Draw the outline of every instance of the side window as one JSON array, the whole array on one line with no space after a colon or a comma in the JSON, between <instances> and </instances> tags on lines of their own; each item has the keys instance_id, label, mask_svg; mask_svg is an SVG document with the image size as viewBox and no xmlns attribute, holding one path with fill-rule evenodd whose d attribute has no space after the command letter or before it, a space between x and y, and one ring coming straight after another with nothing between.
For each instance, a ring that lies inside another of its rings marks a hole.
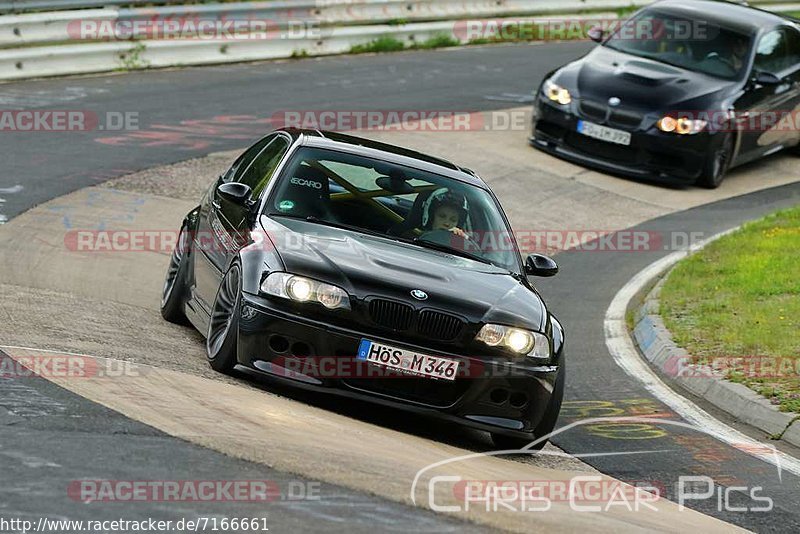
<instances>
[{"instance_id":1,"label":"side window","mask_svg":"<svg viewBox=\"0 0 800 534\"><path fill-rule=\"evenodd\" d=\"M223 179L225 182L238 181L242 174L253 160L269 143L275 139L276 135L274 134L265 137L246 150L234 163L225 174Z\"/></svg>"},{"instance_id":2,"label":"side window","mask_svg":"<svg viewBox=\"0 0 800 534\"><path fill-rule=\"evenodd\" d=\"M252 164L248 167L237 181L247 184L252 188L254 197L258 197L263 191L270 180L281 159L289 148L289 141L282 136L278 136L253 160Z\"/></svg>"},{"instance_id":3,"label":"side window","mask_svg":"<svg viewBox=\"0 0 800 534\"><path fill-rule=\"evenodd\" d=\"M768 33L761 38L758 45L755 63L755 67L757 70L776 74L796 66L800 60L796 32L788 29L780 29Z\"/></svg>"},{"instance_id":4,"label":"side window","mask_svg":"<svg viewBox=\"0 0 800 534\"><path fill-rule=\"evenodd\" d=\"M789 65L785 68L793 68L795 69L800 68L800 30L788 29L786 31L788 43L789 57Z\"/></svg>"}]
</instances>

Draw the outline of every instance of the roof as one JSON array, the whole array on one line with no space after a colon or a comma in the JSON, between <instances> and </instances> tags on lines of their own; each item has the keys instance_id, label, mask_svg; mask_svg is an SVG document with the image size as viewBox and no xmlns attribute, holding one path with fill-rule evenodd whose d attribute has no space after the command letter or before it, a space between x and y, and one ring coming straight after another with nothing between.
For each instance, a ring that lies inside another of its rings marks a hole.
<instances>
[{"instance_id":1,"label":"roof","mask_svg":"<svg viewBox=\"0 0 800 534\"><path fill-rule=\"evenodd\" d=\"M649 6L660 10L683 15L692 20L707 21L723 27L749 34L755 33L762 27L770 27L791 21L787 18L775 13L727 1L713 0L662 0Z\"/></svg>"},{"instance_id":2,"label":"roof","mask_svg":"<svg viewBox=\"0 0 800 534\"><path fill-rule=\"evenodd\" d=\"M296 139L301 139L303 145L331 149L365 156L380 160L407 166L447 177L486 189L488 188L487 184L473 172L444 159L393 145L346 134L319 130L281 129Z\"/></svg>"}]
</instances>

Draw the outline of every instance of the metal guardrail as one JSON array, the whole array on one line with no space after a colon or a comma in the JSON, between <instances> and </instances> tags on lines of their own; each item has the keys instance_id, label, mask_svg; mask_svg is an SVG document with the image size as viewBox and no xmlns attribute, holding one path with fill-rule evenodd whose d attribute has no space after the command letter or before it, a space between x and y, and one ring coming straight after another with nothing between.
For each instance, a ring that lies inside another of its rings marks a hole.
<instances>
[{"instance_id":1,"label":"metal guardrail","mask_svg":"<svg viewBox=\"0 0 800 534\"><path fill-rule=\"evenodd\" d=\"M484 5L484 11L492 8L499 12L507 12L511 8L517 9L521 12L544 9L559 10L623 7L642 3L635 0L451 0L279 0L264 2L252 1L233 2L216 5L210 4L186 4L186 0L0 0L0 15L48 11L61 11L115 7L122 9L136 9L142 6L153 6L153 10L158 12L159 8L178 9L195 12L211 11L220 9L233 10L246 9L247 4L276 4L275 10L303 9L324 11L329 10L345 10L351 13L361 10L367 12L379 11L383 6L396 4L411 15L425 11L434 12L452 11L480 4ZM439 5L447 6L442 10Z\"/></svg>"},{"instance_id":2,"label":"metal guardrail","mask_svg":"<svg viewBox=\"0 0 800 534\"><path fill-rule=\"evenodd\" d=\"M400 25L373 25L330 27L323 30L321 35L312 38L261 40L197 40L193 39L144 41L139 45L129 42L116 42L0 50L0 81L36 77L105 72L123 68L167 67L178 65L202 65L286 58L298 55L316 56L346 53L355 45L367 43L381 37L390 36L407 44L420 43L443 34L454 36L454 20L446 21L415 23ZM605 18L614 17L613 12L596 15ZM530 18L533 23L538 19Z\"/></svg>"},{"instance_id":3,"label":"metal guardrail","mask_svg":"<svg viewBox=\"0 0 800 534\"><path fill-rule=\"evenodd\" d=\"M60 11L80 9L93 9L108 7L162 6L183 4L186 0L0 0L0 15L12 13L27 13L39 11ZM322 8L330 4L367 4L368 0L355 1L349 0L299 0L299 3L309 5L313 8ZM553 1L554 9L570 9L577 6L570 4L583 4L579 8L592 7L586 4L601 4L592 0L571 2L567 0L563 2ZM527 9L537 8L536 4L543 3L539 0L529 0L521 3L528 4ZM761 0L756 2L749 2L759 4L782 3L784 0ZM401 3L411 6L420 2L413 0L400 0ZM500 8L507 0L497 0L493 2L488 2ZM197 8L204 6L203 3L186 7ZM373 3L384 3L388 0L373 0ZM294 2L290 0L286 2L275 2L289 4ZM638 2L632 1L627 4L638 4ZM562 4L561 8L555 4ZM414 9L410 6L409 11Z\"/></svg>"},{"instance_id":4,"label":"metal guardrail","mask_svg":"<svg viewBox=\"0 0 800 534\"><path fill-rule=\"evenodd\" d=\"M114 7L0 16L0 65L0 80L108 71L117 69L219 63L342 53L380 37L391 37L410 44L445 35L462 43L469 40L455 30L458 20L514 16L536 21L534 15L573 10L577 12L590 8L615 10L648 3L652 0L277 0L269 2L240 2L236 3L125 8ZM85 21L104 22L113 27L121 23L173 20L231 20L269 20L278 24L291 20L303 20L315 23L320 30L318 34L286 39L275 37L252 39L229 38L161 40L145 30L142 41L120 40L88 42L74 35L76 27ZM796 9L798 4L769 4L772 9ZM597 15L606 18L616 18L616 12ZM95 0L65 0L84 4ZM547 15L544 19L553 21L557 15ZM563 15L573 21L578 15Z\"/></svg>"},{"instance_id":5,"label":"metal guardrail","mask_svg":"<svg viewBox=\"0 0 800 534\"><path fill-rule=\"evenodd\" d=\"M515 14L534 14L592 9L616 9L630 6L632 2L642 6L654 0L323 0L277 0L269 1L148 7L144 8L118 8L90 9L0 16L0 47L39 45L50 43L84 42L85 38L80 35L82 24L114 23L103 27L121 28L129 39L152 39L155 22L192 21L196 23L208 21L261 21L273 29L292 21L304 21L321 27L389 23L425 22L480 17L500 17Z\"/></svg>"},{"instance_id":6,"label":"metal guardrail","mask_svg":"<svg viewBox=\"0 0 800 534\"><path fill-rule=\"evenodd\" d=\"M70 10L90 8L99 8L111 6L148 5L182 4L185 0L8 0L6 1L0 1L0 14L33 12L36 11L53 11Z\"/></svg>"}]
</instances>

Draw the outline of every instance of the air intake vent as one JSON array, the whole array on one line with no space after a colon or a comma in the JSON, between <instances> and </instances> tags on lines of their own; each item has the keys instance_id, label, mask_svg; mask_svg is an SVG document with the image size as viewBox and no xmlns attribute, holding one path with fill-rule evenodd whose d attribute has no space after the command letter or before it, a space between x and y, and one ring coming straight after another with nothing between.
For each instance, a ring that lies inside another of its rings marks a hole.
<instances>
[{"instance_id":1,"label":"air intake vent","mask_svg":"<svg viewBox=\"0 0 800 534\"><path fill-rule=\"evenodd\" d=\"M411 327L414 316L414 312L413 308L407 305L391 301L379 299L374 299L369 304L369 312L372 319L378 325L400 331L407 330Z\"/></svg>"},{"instance_id":2,"label":"air intake vent","mask_svg":"<svg viewBox=\"0 0 800 534\"><path fill-rule=\"evenodd\" d=\"M419 315L418 332L423 335L432 338L447 341L455 339L460 332L463 325L463 321L457 317L433 311L424 311Z\"/></svg>"}]
</instances>

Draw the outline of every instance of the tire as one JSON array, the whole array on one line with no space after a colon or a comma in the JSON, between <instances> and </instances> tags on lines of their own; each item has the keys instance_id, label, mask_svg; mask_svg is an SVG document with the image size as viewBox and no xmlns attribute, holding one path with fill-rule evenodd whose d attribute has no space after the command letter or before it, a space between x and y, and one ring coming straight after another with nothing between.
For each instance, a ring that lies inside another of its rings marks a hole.
<instances>
[{"instance_id":1,"label":"tire","mask_svg":"<svg viewBox=\"0 0 800 534\"><path fill-rule=\"evenodd\" d=\"M164 319L175 324L188 325L189 322L184 312L184 298L186 275L189 263L188 259L189 243L187 242L188 234L186 227L182 227L175 247L170 257L170 261L165 278L160 307L161 314Z\"/></svg>"},{"instance_id":2,"label":"tire","mask_svg":"<svg viewBox=\"0 0 800 534\"><path fill-rule=\"evenodd\" d=\"M727 133L717 148L707 159L703 167L701 174L696 183L698 186L709 189L716 189L721 185L730 166L732 158L734 146L734 140L733 135Z\"/></svg>"},{"instance_id":3,"label":"tire","mask_svg":"<svg viewBox=\"0 0 800 534\"><path fill-rule=\"evenodd\" d=\"M534 436L530 438L521 438L492 433L491 437L495 446L499 449L506 450L512 450L521 449L528 446L533 441L541 437L549 435L554 429L558 419L563 399L566 370L565 369L565 362L562 362L558 372L554 389L544 415L538 426L534 429ZM549 440L544 440L529 448L532 450L541 450Z\"/></svg>"},{"instance_id":4,"label":"tire","mask_svg":"<svg viewBox=\"0 0 800 534\"><path fill-rule=\"evenodd\" d=\"M223 374L233 374L233 369L237 362L237 348L238 326L242 294L241 285L241 264L234 262L224 276L216 295L212 310L206 343L208 362L212 369Z\"/></svg>"}]
</instances>

